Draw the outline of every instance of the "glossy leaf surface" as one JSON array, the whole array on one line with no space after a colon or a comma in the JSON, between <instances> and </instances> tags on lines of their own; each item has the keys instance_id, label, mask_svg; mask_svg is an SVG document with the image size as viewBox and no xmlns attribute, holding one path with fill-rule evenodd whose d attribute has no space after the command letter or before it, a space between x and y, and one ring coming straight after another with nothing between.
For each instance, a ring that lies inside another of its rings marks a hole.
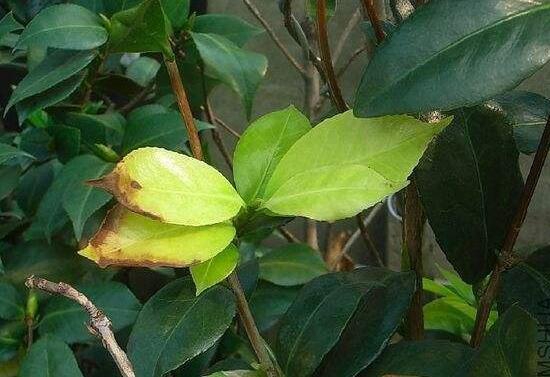
<instances>
[{"instance_id":1,"label":"glossy leaf surface","mask_svg":"<svg viewBox=\"0 0 550 377\"><path fill-rule=\"evenodd\" d=\"M191 274L196 287L196 294L199 295L205 290L224 280L236 267L239 260L239 251L232 243L228 247L216 255L212 258L197 265L189 267Z\"/></svg>"},{"instance_id":2,"label":"glossy leaf surface","mask_svg":"<svg viewBox=\"0 0 550 377\"><path fill-rule=\"evenodd\" d=\"M33 344L23 362L18 376L23 377L81 377L83 376L79 369L75 358L70 348L63 342L53 337L45 337Z\"/></svg>"}]
</instances>

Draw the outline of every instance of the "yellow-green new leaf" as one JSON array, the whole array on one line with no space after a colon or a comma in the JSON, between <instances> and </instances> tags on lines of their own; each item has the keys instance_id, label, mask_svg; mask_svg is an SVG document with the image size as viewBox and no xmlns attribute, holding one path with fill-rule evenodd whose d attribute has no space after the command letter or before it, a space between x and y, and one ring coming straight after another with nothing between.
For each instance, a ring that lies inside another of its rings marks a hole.
<instances>
[{"instance_id":1,"label":"yellow-green new leaf","mask_svg":"<svg viewBox=\"0 0 550 377\"><path fill-rule=\"evenodd\" d=\"M167 223L194 226L216 224L230 219L236 215L244 203L235 190L222 174L206 163L187 156L160 148L147 147L135 150L128 154L115 168L110 174L98 180L90 181L91 184L102 188L112 193L121 204L133 211Z\"/></svg>"},{"instance_id":2,"label":"yellow-green new leaf","mask_svg":"<svg viewBox=\"0 0 550 377\"><path fill-rule=\"evenodd\" d=\"M222 223L208 226L194 227L162 223L130 211L121 206L116 206L108 214L100 229L90 241L87 247L78 253L92 260L102 267L113 265L123 266L170 267L185 267L204 262L212 258L226 248L235 236L235 229L230 223Z\"/></svg>"},{"instance_id":3,"label":"yellow-green new leaf","mask_svg":"<svg viewBox=\"0 0 550 377\"><path fill-rule=\"evenodd\" d=\"M407 178L418 163L428 144L438 132L450 123L451 117L431 125L409 116L401 115L367 119L354 117L351 110L328 119L324 121L301 138L291 147L278 164L266 186L263 207L279 215L303 216L323 221L332 221L352 216L380 201L386 196L403 188L408 184Z\"/></svg>"},{"instance_id":4,"label":"yellow-green new leaf","mask_svg":"<svg viewBox=\"0 0 550 377\"><path fill-rule=\"evenodd\" d=\"M238 263L239 257L239 252L236 246L231 243L227 248L210 259L197 265L191 267L190 270L192 277L196 287L196 295L199 295L200 293L225 279L234 270Z\"/></svg>"}]
</instances>

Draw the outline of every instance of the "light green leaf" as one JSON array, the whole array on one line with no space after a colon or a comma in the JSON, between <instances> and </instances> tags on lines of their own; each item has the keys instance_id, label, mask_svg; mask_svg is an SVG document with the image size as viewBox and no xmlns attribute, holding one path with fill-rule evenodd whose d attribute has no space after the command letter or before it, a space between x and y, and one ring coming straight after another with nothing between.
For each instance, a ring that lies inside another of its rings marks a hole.
<instances>
[{"instance_id":1,"label":"light green leaf","mask_svg":"<svg viewBox=\"0 0 550 377\"><path fill-rule=\"evenodd\" d=\"M78 51L56 50L44 58L41 63L26 76L21 81L13 92L6 108L5 113L15 104L23 100L32 96L46 91L53 86L66 80L79 72L91 63L95 57L97 53L96 51Z\"/></svg>"},{"instance_id":2,"label":"light green leaf","mask_svg":"<svg viewBox=\"0 0 550 377\"><path fill-rule=\"evenodd\" d=\"M227 223L223 223L199 227L193 227L171 224L166 224L129 211L121 206L115 206L108 214L99 231L90 241L87 247L78 253L92 260L102 267L112 265L158 267L184 267L203 262L213 257L226 248L236 234L233 226Z\"/></svg>"},{"instance_id":3,"label":"light green leaf","mask_svg":"<svg viewBox=\"0 0 550 377\"><path fill-rule=\"evenodd\" d=\"M418 8L378 49L369 63L358 89L354 109L357 116L374 116L453 109L478 103L514 87L541 67L550 59L550 2L543 0L461 0L440 0L429 2Z\"/></svg>"},{"instance_id":4,"label":"light green leaf","mask_svg":"<svg viewBox=\"0 0 550 377\"><path fill-rule=\"evenodd\" d=\"M159 0L145 0L140 4L133 8L116 13L111 20L111 36L109 44L109 52L161 52L168 56L172 56L172 53L168 38L171 33L171 28L168 19L166 18Z\"/></svg>"},{"instance_id":5,"label":"light green leaf","mask_svg":"<svg viewBox=\"0 0 550 377\"><path fill-rule=\"evenodd\" d=\"M62 202L63 207L71 219L77 240L81 239L83 229L86 222L95 212L110 200L111 195L103 191L86 184L86 180L95 179L112 169L113 165L105 162L97 157L90 155L82 155L70 161L66 168L78 164L78 174L66 182Z\"/></svg>"},{"instance_id":6,"label":"light green leaf","mask_svg":"<svg viewBox=\"0 0 550 377\"><path fill-rule=\"evenodd\" d=\"M263 55L243 50L224 37L213 34L191 33L193 39L207 70L208 75L222 82L227 85L241 97L246 113L247 117L250 117L254 96L267 70L267 59Z\"/></svg>"},{"instance_id":7,"label":"light green leaf","mask_svg":"<svg viewBox=\"0 0 550 377\"><path fill-rule=\"evenodd\" d=\"M159 148L148 147L134 150L123 159L110 174L98 180L92 181L94 185L105 189L113 194L119 202L134 211L167 223L195 226L214 224L228 220L235 216L243 205L243 201L225 177L212 167L203 162L184 155Z\"/></svg>"},{"instance_id":8,"label":"light green leaf","mask_svg":"<svg viewBox=\"0 0 550 377\"><path fill-rule=\"evenodd\" d=\"M161 106L162 112L156 112L144 115L145 114L132 113L128 118L128 125L125 131L122 143L122 151L124 155L134 150L143 147L159 147L175 151L181 151L185 149L185 144L188 140L188 136L185 125L182 119L181 114L177 111L165 109ZM204 130L214 128L211 124L201 121L195 120L195 124L199 132ZM158 105L148 105L151 106L160 106Z\"/></svg>"},{"instance_id":9,"label":"light green leaf","mask_svg":"<svg viewBox=\"0 0 550 377\"><path fill-rule=\"evenodd\" d=\"M466 283L455 273L449 270L437 266L439 271L448 282L447 286L451 290L458 296L471 305L474 306L476 305L476 300L472 288L472 286Z\"/></svg>"},{"instance_id":10,"label":"light green leaf","mask_svg":"<svg viewBox=\"0 0 550 377\"><path fill-rule=\"evenodd\" d=\"M328 272L324 262L318 251L312 249L304 244L291 244L277 248L273 250L259 259L260 273L260 278L278 285L287 286L299 285L304 284L317 277Z\"/></svg>"},{"instance_id":11,"label":"light green leaf","mask_svg":"<svg viewBox=\"0 0 550 377\"><path fill-rule=\"evenodd\" d=\"M70 344L87 342L93 339L93 335L87 330L85 324L90 318L80 305L64 297L56 296L47 302L43 309L38 328L41 337L49 334ZM84 294L103 312L108 316L112 323L114 332L120 330L132 324L136 319L141 308L141 304L129 289L120 282L96 282L77 285L77 289Z\"/></svg>"},{"instance_id":12,"label":"light green leaf","mask_svg":"<svg viewBox=\"0 0 550 377\"><path fill-rule=\"evenodd\" d=\"M292 105L285 109L264 115L250 124L239 140L235 149L234 158L234 179L238 191L247 204L251 204L257 198L262 198L268 181L282 157L296 141L310 130L311 126L305 116Z\"/></svg>"},{"instance_id":13,"label":"light green leaf","mask_svg":"<svg viewBox=\"0 0 550 377\"><path fill-rule=\"evenodd\" d=\"M408 184L407 178L417 164L428 144L436 134L450 123L451 117L436 123L428 124L405 115L366 119L357 118L349 111L323 121L300 139L291 147L278 164L266 186L263 207L279 215L302 216L325 221L332 221L352 216L382 200L386 196L399 190Z\"/></svg>"},{"instance_id":14,"label":"light green leaf","mask_svg":"<svg viewBox=\"0 0 550 377\"><path fill-rule=\"evenodd\" d=\"M21 24L17 22L13 16L13 12L9 12L1 19L0 20L0 40L6 35L14 31L19 30L24 28Z\"/></svg>"},{"instance_id":15,"label":"light green leaf","mask_svg":"<svg viewBox=\"0 0 550 377\"><path fill-rule=\"evenodd\" d=\"M24 305L24 301L22 296L18 290L13 286L7 283L0 282L0 318L7 320L20 320L24 319L25 313Z\"/></svg>"},{"instance_id":16,"label":"light green leaf","mask_svg":"<svg viewBox=\"0 0 550 377\"><path fill-rule=\"evenodd\" d=\"M236 45L240 47L246 44L249 40L258 35L263 33L264 30L253 25L238 17L228 14L204 14L196 17L193 26L193 31L198 33L213 34L219 35L225 37Z\"/></svg>"},{"instance_id":17,"label":"light green leaf","mask_svg":"<svg viewBox=\"0 0 550 377\"><path fill-rule=\"evenodd\" d=\"M128 67L126 71L126 75L131 79L143 87L146 87L155 77L160 67L160 63L156 60L152 58L146 56L142 56L132 62Z\"/></svg>"},{"instance_id":18,"label":"light green leaf","mask_svg":"<svg viewBox=\"0 0 550 377\"><path fill-rule=\"evenodd\" d=\"M101 18L96 14L83 7L73 4L57 4L49 7L40 12L37 16L32 19L19 38L16 48L23 48L33 44L42 45L55 48L81 50L88 50L101 46L107 41L108 35L107 31L102 25Z\"/></svg>"},{"instance_id":19,"label":"light green leaf","mask_svg":"<svg viewBox=\"0 0 550 377\"><path fill-rule=\"evenodd\" d=\"M190 0L161 0L162 7L166 16L169 20L171 25L174 29L180 29L186 24L189 13L190 4Z\"/></svg>"},{"instance_id":20,"label":"light green leaf","mask_svg":"<svg viewBox=\"0 0 550 377\"><path fill-rule=\"evenodd\" d=\"M35 158L31 155L17 148L7 144L1 143L0 144L0 164L6 163L7 162L15 158L20 158L33 159Z\"/></svg>"},{"instance_id":21,"label":"light green leaf","mask_svg":"<svg viewBox=\"0 0 550 377\"><path fill-rule=\"evenodd\" d=\"M157 292L144 306L133 328L128 344L128 355L134 366L138 377L160 377L177 368L189 360L207 350L220 339L232 322L236 308L233 295L226 287L216 286L196 297L193 284L190 278L183 278L170 283Z\"/></svg>"},{"instance_id":22,"label":"light green leaf","mask_svg":"<svg viewBox=\"0 0 550 377\"><path fill-rule=\"evenodd\" d=\"M79 369L75 358L70 348L63 342L53 337L44 337L33 344L23 361L18 376L21 377L83 377Z\"/></svg>"},{"instance_id":23,"label":"light green leaf","mask_svg":"<svg viewBox=\"0 0 550 377\"><path fill-rule=\"evenodd\" d=\"M191 274L196 287L196 295L198 295L205 290L224 280L236 267L239 259L239 250L231 243L227 248L212 258L195 266L191 266L190 269Z\"/></svg>"},{"instance_id":24,"label":"light green leaf","mask_svg":"<svg viewBox=\"0 0 550 377\"><path fill-rule=\"evenodd\" d=\"M34 112L41 109L57 104L67 98L80 86L86 75L85 70L55 85L47 90L23 100L16 105L16 107L20 124Z\"/></svg>"}]
</instances>

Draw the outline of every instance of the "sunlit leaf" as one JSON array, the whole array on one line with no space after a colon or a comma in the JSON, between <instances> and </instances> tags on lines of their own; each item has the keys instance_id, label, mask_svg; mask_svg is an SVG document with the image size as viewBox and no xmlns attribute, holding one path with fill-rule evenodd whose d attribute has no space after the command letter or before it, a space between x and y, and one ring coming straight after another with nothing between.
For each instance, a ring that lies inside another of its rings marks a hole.
<instances>
[{"instance_id":1,"label":"sunlit leaf","mask_svg":"<svg viewBox=\"0 0 550 377\"><path fill-rule=\"evenodd\" d=\"M225 279L236 268L239 258L239 250L231 243L227 248L210 259L197 265L189 267L191 274L196 287L196 294L198 295L205 290Z\"/></svg>"}]
</instances>

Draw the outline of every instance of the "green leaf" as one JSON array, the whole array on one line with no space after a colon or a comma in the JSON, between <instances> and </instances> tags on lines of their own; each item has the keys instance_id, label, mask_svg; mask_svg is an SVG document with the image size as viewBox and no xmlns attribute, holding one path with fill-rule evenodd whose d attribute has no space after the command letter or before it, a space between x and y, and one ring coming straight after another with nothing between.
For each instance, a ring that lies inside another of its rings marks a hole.
<instances>
[{"instance_id":1,"label":"green leaf","mask_svg":"<svg viewBox=\"0 0 550 377\"><path fill-rule=\"evenodd\" d=\"M72 222L76 238L80 240L82 235L83 229L86 222L95 212L110 200L111 195L103 191L86 184L86 180L95 179L112 169L113 165L105 162L95 156L89 155L81 155L70 162L66 165L66 169L70 168L79 173L65 182L65 189L62 198L62 205Z\"/></svg>"},{"instance_id":2,"label":"green leaf","mask_svg":"<svg viewBox=\"0 0 550 377\"><path fill-rule=\"evenodd\" d=\"M182 364L210 348L224 333L232 322L236 308L233 294L227 289L218 285L196 297L193 284L190 278L182 278L167 285L155 294L144 306L133 328L128 344L128 355L134 366L137 374L141 377L159 377L170 371L174 370Z\"/></svg>"},{"instance_id":3,"label":"green leaf","mask_svg":"<svg viewBox=\"0 0 550 377\"><path fill-rule=\"evenodd\" d=\"M441 330L462 337L466 339L471 334L474 327L475 320L477 309L460 299L452 296L450 297L445 297L434 300L425 305L423 309L424 314L425 328L429 330Z\"/></svg>"},{"instance_id":4,"label":"green leaf","mask_svg":"<svg viewBox=\"0 0 550 377\"><path fill-rule=\"evenodd\" d=\"M81 142L81 135L80 130L72 127L68 127L59 125L46 128L48 132L53 138L56 152L59 162L65 163L77 156L80 152Z\"/></svg>"},{"instance_id":5,"label":"green leaf","mask_svg":"<svg viewBox=\"0 0 550 377\"><path fill-rule=\"evenodd\" d=\"M185 125L179 112L161 107L164 111L152 113L140 115L137 113L131 114L128 118L128 125L126 129L122 143L122 151L124 155L134 150L143 147L159 147L176 151L181 151L185 149L185 144L188 140L188 136ZM196 120L195 123L199 132L204 130L214 128L211 124Z\"/></svg>"},{"instance_id":6,"label":"green leaf","mask_svg":"<svg viewBox=\"0 0 550 377\"><path fill-rule=\"evenodd\" d=\"M312 19L315 20L317 19L317 0L307 0L305 1L306 11L307 15ZM326 15L327 19L330 19L335 14L337 5L337 0L330 0L326 1Z\"/></svg>"},{"instance_id":7,"label":"green leaf","mask_svg":"<svg viewBox=\"0 0 550 377\"><path fill-rule=\"evenodd\" d=\"M157 267L185 267L205 261L215 256L227 247L235 235L235 230L233 226L227 223L223 223L199 227L192 227L180 225L162 223L129 211L121 206L115 206L108 214L98 233L91 239L87 247L78 253L92 260L102 267L111 265Z\"/></svg>"},{"instance_id":8,"label":"green leaf","mask_svg":"<svg viewBox=\"0 0 550 377\"><path fill-rule=\"evenodd\" d=\"M0 20L0 40L4 38L7 34L24 28L21 24L17 22L13 16L13 12L9 12L1 19Z\"/></svg>"},{"instance_id":9,"label":"green leaf","mask_svg":"<svg viewBox=\"0 0 550 377\"><path fill-rule=\"evenodd\" d=\"M508 122L512 124L516 143L518 148L522 153L529 154L534 153L537 149L545 125L550 114L550 99L538 94L524 91L516 90L496 97L485 104L488 109L502 113Z\"/></svg>"},{"instance_id":10,"label":"green leaf","mask_svg":"<svg viewBox=\"0 0 550 377\"><path fill-rule=\"evenodd\" d=\"M496 251L500 248L523 186L522 179L518 164L518 154L512 134L511 127L498 115L482 109L465 109L457 112L454 122L444 130L429 150L417 170L417 185L428 219L438 242L448 259L464 281L471 284L481 281L492 269L496 260Z\"/></svg>"},{"instance_id":11,"label":"green leaf","mask_svg":"<svg viewBox=\"0 0 550 377\"><path fill-rule=\"evenodd\" d=\"M22 295L18 292L16 288L9 284L8 283L0 282L0 318L7 320L21 320L25 317L24 301Z\"/></svg>"},{"instance_id":12,"label":"green leaf","mask_svg":"<svg viewBox=\"0 0 550 377\"><path fill-rule=\"evenodd\" d=\"M206 71L209 76L222 82L227 85L241 98L247 117L250 118L253 103L253 99L261 81L266 74L267 66L267 59L262 55L241 49L236 45L227 39L221 36L213 34L191 33L194 42L206 67Z\"/></svg>"},{"instance_id":13,"label":"green leaf","mask_svg":"<svg viewBox=\"0 0 550 377\"><path fill-rule=\"evenodd\" d=\"M472 348L462 344L445 341L431 340L424 340L422 341L403 341L389 346L375 362L360 375L360 377L403 376L415 376L430 377L455 376L457 370L463 367L463 365L471 359L475 352Z\"/></svg>"},{"instance_id":14,"label":"green leaf","mask_svg":"<svg viewBox=\"0 0 550 377\"><path fill-rule=\"evenodd\" d=\"M440 0L430 2L417 9L414 14L402 23L387 41L378 48L374 57L369 63L358 89L354 109L357 116L375 116L429 111L438 109L449 110L478 103L514 87L541 67L550 59L550 25L547 21L550 16L550 4L546 1L498 0L479 1L475 0Z\"/></svg>"},{"instance_id":15,"label":"green leaf","mask_svg":"<svg viewBox=\"0 0 550 377\"><path fill-rule=\"evenodd\" d=\"M40 64L27 75L21 81L13 92L5 111L5 113L15 104L34 95L48 91L53 86L62 82L75 75L91 63L97 54L96 50L88 51L78 51L56 50L45 57Z\"/></svg>"},{"instance_id":16,"label":"green leaf","mask_svg":"<svg viewBox=\"0 0 550 377\"><path fill-rule=\"evenodd\" d=\"M91 114L72 112L67 112L62 118L65 124L78 129L81 131L83 141L93 144L99 143L109 145L120 145L123 137L125 125L125 119L119 112L110 112L102 114Z\"/></svg>"},{"instance_id":17,"label":"green leaf","mask_svg":"<svg viewBox=\"0 0 550 377\"><path fill-rule=\"evenodd\" d=\"M168 38L171 33L171 28L168 19L166 18L161 5L160 0L146 0L135 7L114 14L111 20L111 35L109 43L109 52L161 52L168 56L172 56L172 53Z\"/></svg>"},{"instance_id":18,"label":"green leaf","mask_svg":"<svg viewBox=\"0 0 550 377\"><path fill-rule=\"evenodd\" d=\"M278 285L287 286L299 285L304 284L317 277L328 272L320 253L304 244L290 244L275 249L259 259L260 273L260 278Z\"/></svg>"},{"instance_id":19,"label":"green leaf","mask_svg":"<svg viewBox=\"0 0 550 377\"><path fill-rule=\"evenodd\" d=\"M428 144L452 119L448 118L437 123L428 124L407 116L393 116L371 119L356 118L349 111L325 120L293 144L277 165L266 186L263 207L279 215L302 216L324 221L331 221L352 216L380 201L388 195L401 189L408 184L407 178L418 162Z\"/></svg>"},{"instance_id":20,"label":"green leaf","mask_svg":"<svg viewBox=\"0 0 550 377\"><path fill-rule=\"evenodd\" d=\"M231 219L238 213L243 204L242 200L228 181L217 170L203 162L187 156L159 148L147 148L134 150L123 159L110 174L91 183L105 189L113 194L119 202L134 211L168 223L195 226L214 224Z\"/></svg>"},{"instance_id":21,"label":"green leaf","mask_svg":"<svg viewBox=\"0 0 550 377\"><path fill-rule=\"evenodd\" d=\"M64 49L77 50L89 50L101 46L107 41L108 35L107 30L103 27L101 18L96 14L83 7L73 4L57 4L49 7L40 12L37 16L32 19L19 38L16 48L22 48L27 47L32 44Z\"/></svg>"},{"instance_id":22,"label":"green leaf","mask_svg":"<svg viewBox=\"0 0 550 377\"><path fill-rule=\"evenodd\" d=\"M193 24L193 32L208 34L215 34L226 38L237 46L240 47L244 46L250 39L263 33L264 30L253 25L238 17L228 14L204 14L196 17Z\"/></svg>"},{"instance_id":23,"label":"green leaf","mask_svg":"<svg viewBox=\"0 0 550 377\"><path fill-rule=\"evenodd\" d=\"M2 143L0 143L0 164L3 164L15 158L35 159L34 157L24 151L10 145Z\"/></svg>"},{"instance_id":24,"label":"green leaf","mask_svg":"<svg viewBox=\"0 0 550 377\"><path fill-rule=\"evenodd\" d=\"M162 7L166 16L169 20L171 25L174 29L180 29L187 23L187 19L189 14L190 4L190 0L161 0Z\"/></svg>"},{"instance_id":25,"label":"green leaf","mask_svg":"<svg viewBox=\"0 0 550 377\"><path fill-rule=\"evenodd\" d=\"M230 371L222 371L216 372L207 376L208 377L263 377L264 375L263 373L259 371L249 370L234 370Z\"/></svg>"},{"instance_id":26,"label":"green leaf","mask_svg":"<svg viewBox=\"0 0 550 377\"><path fill-rule=\"evenodd\" d=\"M79 369L75 358L70 348L64 342L52 337L44 337L33 344L23 362L18 377L83 377Z\"/></svg>"},{"instance_id":27,"label":"green leaf","mask_svg":"<svg viewBox=\"0 0 550 377\"><path fill-rule=\"evenodd\" d=\"M35 212L41 200L54 178L55 169L56 169L61 165L55 160L51 161L29 169L21 178L17 192L15 197L20 208L29 216Z\"/></svg>"},{"instance_id":28,"label":"green leaf","mask_svg":"<svg viewBox=\"0 0 550 377\"><path fill-rule=\"evenodd\" d=\"M155 77L160 67L160 63L156 60L152 58L146 56L142 56L132 62L128 67L126 71L126 75L141 86L146 87Z\"/></svg>"},{"instance_id":29,"label":"green leaf","mask_svg":"<svg viewBox=\"0 0 550 377\"><path fill-rule=\"evenodd\" d=\"M324 275L314 280L305 286L280 322L275 349L282 370L287 377L309 376L318 368L320 375L346 377L355 375L371 363L382 350L396 329L408 307L414 287L414 276L409 273L397 273L378 268L363 268L347 273L336 273Z\"/></svg>"},{"instance_id":30,"label":"green leaf","mask_svg":"<svg viewBox=\"0 0 550 377\"><path fill-rule=\"evenodd\" d=\"M536 375L537 361L538 357L535 342L537 329L536 322L529 314L517 306L513 306L500 318L488 334L482 343L477 354L473 358L465 373L460 376L469 377L500 377L504 376L525 377L531 377Z\"/></svg>"},{"instance_id":31,"label":"green leaf","mask_svg":"<svg viewBox=\"0 0 550 377\"><path fill-rule=\"evenodd\" d=\"M196 296L200 295L205 290L224 280L237 266L239 259L239 251L232 243L225 249L212 258L197 265L190 267L190 272L196 287Z\"/></svg>"},{"instance_id":32,"label":"green leaf","mask_svg":"<svg viewBox=\"0 0 550 377\"><path fill-rule=\"evenodd\" d=\"M298 139L311 130L311 126L305 116L293 106L286 107L286 109L270 113L261 117L250 124L239 140L235 149L234 158L234 179L238 191L246 203L250 204L257 198L262 198L268 181L282 157Z\"/></svg>"},{"instance_id":33,"label":"green leaf","mask_svg":"<svg viewBox=\"0 0 550 377\"><path fill-rule=\"evenodd\" d=\"M473 292L472 286L462 281L458 275L452 271L442 268L437 264L438 269L443 276L447 281L447 287L456 294L459 298L473 306L477 305L476 304L476 299Z\"/></svg>"},{"instance_id":34,"label":"green leaf","mask_svg":"<svg viewBox=\"0 0 550 377\"><path fill-rule=\"evenodd\" d=\"M39 333L41 337L49 334L70 344L88 342L94 338L86 328L85 323L89 320L89 316L80 305L64 297L57 296L49 300L45 306L38 326ZM96 282L77 285L77 289L88 297L111 320L114 331L118 331L132 324L136 319L141 308L141 304L126 286L117 282Z\"/></svg>"},{"instance_id":35,"label":"green leaf","mask_svg":"<svg viewBox=\"0 0 550 377\"><path fill-rule=\"evenodd\" d=\"M21 169L18 165L10 166L4 166L0 165L0 177L3 177L0 181L0 200L5 198L12 193L19 183L19 179L21 174Z\"/></svg>"},{"instance_id":36,"label":"green leaf","mask_svg":"<svg viewBox=\"0 0 550 377\"><path fill-rule=\"evenodd\" d=\"M503 313L509 308L516 303L523 309L527 311L538 320L541 324L545 323L548 304L550 301L550 247L546 246L537 250L528 256L525 260L503 273L502 278L502 284L497 298L499 312Z\"/></svg>"},{"instance_id":37,"label":"green leaf","mask_svg":"<svg viewBox=\"0 0 550 377\"><path fill-rule=\"evenodd\" d=\"M251 296L249 301L251 311L255 320L256 324L261 332L267 332L275 326L288 309L296 297L301 287L297 286L283 287L266 282L260 281Z\"/></svg>"},{"instance_id":38,"label":"green leaf","mask_svg":"<svg viewBox=\"0 0 550 377\"><path fill-rule=\"evenodd\" d=\"M79 5L83 6L95 13L101 13L105 14L110 15L116 12L136 6L142 0L73 0L72 2Z\"/></svg>"},{"instance_id":39,"label":"green leaf","mask_svg":"<svg viewBox=\"0 0 550 377\"><path fill-rule=\"evenodd\" d=\"M76 74L65 80L38 94L23 100L16 105L19 123L21 124L33 113L38 110L43 109L56 104L66 99L79 88L86 75L85 70L82 73Z\"/></svg>"}]
</instances>

